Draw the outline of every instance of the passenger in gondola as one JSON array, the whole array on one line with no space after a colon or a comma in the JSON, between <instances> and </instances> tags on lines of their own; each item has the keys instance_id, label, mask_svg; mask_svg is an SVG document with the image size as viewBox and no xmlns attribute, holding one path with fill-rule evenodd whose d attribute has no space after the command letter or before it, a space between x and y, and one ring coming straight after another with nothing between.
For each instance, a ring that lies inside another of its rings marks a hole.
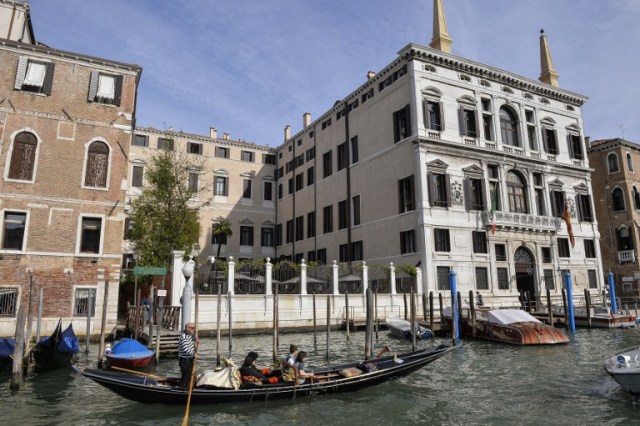
<instances>
[{"instance_id":1,"label":"passenger in gondola","mask_svg":"<svg viewBox=\"0 0 640 426\"><path fill-rule=\"evenodd\" d=\"M247 355L241 368L240 369L240 373L244 382L265 383L278 383L278 378L272 376L270 369L266 368L261 369L256 366L255 362L259 355L255 352L251 351Z\"/></svg>"},{"instance_id":2,"label":"passenger in gondola","mask_svg":"<svg viewBox=\"0 0 640 426\"><path fill-rule=\"evenodd\" d=\"M313 379L316 377L314 373L310 371L305 371L305 364L307 355L305 351L300 351L297 356L294 365L295 370L296 368L298 379L298 384L303 384L308 379Z\"/></svg>"},{"instance_id":3,"label":"passenger in gondola","mask_svg":"<svg viewBox=\"0 0 640 426\"><path fill-rule=\"evenodd\" d=\"M289 352L284 361L282 367L282 377L283 381L290 382L295 381L295 372L294 365L299 351L297 345L291 343Z\"/></svg>"}]
</instances>

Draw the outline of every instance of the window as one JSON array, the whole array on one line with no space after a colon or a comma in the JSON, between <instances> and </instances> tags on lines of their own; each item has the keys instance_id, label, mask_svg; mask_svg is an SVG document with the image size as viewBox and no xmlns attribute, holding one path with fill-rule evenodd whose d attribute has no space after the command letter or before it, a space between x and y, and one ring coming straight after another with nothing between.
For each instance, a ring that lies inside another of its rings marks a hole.
<instances>
[{"instance_id":1,"label":"window","mask_svg":"<svg viewBox=\"0 0 640 426\"><path fill-rule=\"evenodd\" d=\"M437 284L438 290L450 290L450 267L446 266L437 266Z\"/></svg>"},{"instance_id":2,"label":"window","mask_svg":"<svg viewBox=\"0 0 640 426\"><path fill-rule=\"evenodd\" d=\"M415 230L405 231L400 233L400 254L413 253L416 251L415 242Z\"/></svg>"},{"instance_id":3,"label":"window","mask_svg":"<svg viewBox=\"0 0 640 426\"><path fill-rule=\"evenodd\" d=\"M307 238L311 238L316 236L316 213L315 211L307 214Z\"/></svg>"},{"instance_id":4,"label":"window","mask_svg":"<svg viewBox=\"0 0 640 426\"><path fill-rule=\"evenodd\" d=\"M319 264L326 264L327 262L327 258L326 249L322 248L324 249L318 249L317 252L317 260Z\"/></svg>"},{"instance_id":5,"label":"window","mask_svg":"<svg viewBox=\"0 0 640 426\"><path fill-rule=\"evenodd\" d=\"M333 231L333 220L332 205L324 207L323 212L323 233L328 233Z\"/></svg>"},{"instance_id":6,"label":"window","mask_svg":"<svg viewBox=\"0 0 640 426\"><path fill-rule=\"evenodd\" d=\"M527 134L529 145L530 150L537 151L538 149L538 145L537 141L535 121L534 116L534 112L531 110L525 110L525 115Z\"/></svg>"},{"instance_id":7,"label":"window","mask_svg":"<svg viewBox=\"0 0 640 426\"><path fill-rule=\"evenodd\" d=\"M542 258L542 262L545 263L552 263L552 259L551 248L549 247L543 247L541 248Z\"/></svg>"},{"instance_id":8,"label":"window","mask_svg":"<svg viewBox=\"0 0 640 426\"><path fill-rule=\"evenodd\" d=\"M499 173L499 169L498 165L488 165L489 189L489 193L491 205L491 209L498 211L502 209L501 205L500 186Z\"/></svg>"},{"instance_id":9,"label":"window","mask_svg":"<svg viewBox=\"0 0 640 426\"><path fill-rule=\"evenodd\" d=\"M406 105L404 108L393 113L394 137L394 143L406 138L410 135L411 131L410 114L410 106Z\"/></svg>"},{"instance_id":10,"label":"window","mask_svg":"<svg viewBox=\"0 0 640 426\"><path fill-rule=\"evenodd\" d=\"M482 116L483 133L484 139L488 141L492 141L493 139L493 117L492 115L487 113L483 113Z\"/></svg>"},{"instance_id":11,"label":"window","mask_svg":"<svg viewBox=\"0 0 640 426\"><path fill-rule=\"evenodd\" d=\"M478 137L477 127L476 120L476 112L475 107L467 105L462 105L459 110L460 134L463 136L474 138Z\"/></svg>"},{"instance_id":12,"label":"window","mask_svg":"<svg viewBox=\"0 0 640 426\"><path fill-rule=\"evenodd\" d=\"M97 293L96 288L76 288L74 296L74 309L73 316L79 316L86 317L90 313L91 318L95 316L96 296Z\"/></svg>"},{"instance_id":13,"label":"window","mask_svg":"<svg viewBox=\"0 0 640 426\"><path fill-rule=\"evenodd\" d=\"M174 149L174 140L169 138L158 138L157 147L159 149L165 150L168 151L173 151Z\"/></svg>"},{"instance_id":14,"label":"window","mask_svg":"<svg viewBox=\"0 0 640 426\"><path fill-rule=\"evenodd\" d=\"M88 96L88 101L105 104L120 106L123 80L123 75L111 75L102 73L94 69L91 73Z\"/></svg>"},{"instance_id":15,"label":"window","mask_svg":"<svg viewBox=\"0 0 640 426\"><path fill-rule=\"evenodd\" d=\"M240 245L245 246L253 246L253 233L254 229L253 226L241 226L240 229Z\"/></svg>"},{"instance_id":16,"label":"window","mask_svg":"<svg viewBox=\"0 0 640 426\"><path fill-rule=\"evenodd\" d=\"M229 158L230 154L230 152L229 148L225 147L219 147L219 146L215 148L215 157L222 158Z\"/></svg>"},{"instance_id":17,"label":"window","mask_svg":"<svg viewBox=\"0 0 640 426\"><path fill-rule=\"evenodd\" d=\"M0 287L0 317L15 317L17 312L17 308L19 292L19 288L5 287Z\"/></svg>"},{"instance_id":18,"label":"window","mask_svg":"<svg viewBox=\"0 0 640 426\"><path fill-rule=\"evenodd\" d=\"M189 142L187 144L187 153L202 155L203 151L203 145L199 143Z\"/></svg>"},{"instance_id":19,"label":"window","mask_svg":"<svg viewBox=\"0 0 640 426\"><path fill-rule=\"evenodd\" d=\"M339 262L347 262L351 260L349 256L348 245L349 244L340 244L339 247Z\"/></svg>"},{"instance_id":20,"label":"window","mask_svg":"<svg viewBox=\"0 0 640 426\"><path fill-rule=\"evenodd\" d=\"M292 194L294 191L294 182L293 178L289 178L288 181L288 194Z\"/></svg>"},{"instance_id":21,"label":"window","mask_svg":"<svg viewBox=\"0 0 640 426\"><path fill-rule=\"evenodd\" d=\"M276 165L276 158L275 154L263 154L263 163L266 164L272 165Z\"/></svg>"},{"instance_id":22,"label":"window","mask_svg":"<svg viewBox=\"0 0 640 426\"><path fill-rule=\"evenodd\" d=\"M324 130L329 127L330 127L332 123L331 118L330 118L326 120L322 123L322 130Z\"/></svg>"},{"instance_id":23,"label":"window","mask_svg":"<svg viewBox=\"0 0 640 426\"><path fill-rule=\"evenodd\" d=\"M276 229L275 242L276 246L278 246L282 245L282 224L278 224L276 225Z\"/></svg>"},{"instance_id":24,"label":"window","mask_svg":"<svg viewBox=\"0 0 640 426\"><path fill-rule=\"evenodd\" d=\"M265 181L264 184L264 190L263 197L264 201L272 201L273 199L273 183L270 181Z\"/></svg>"},{"instance_id":25,"label":"window","mask_svg":"<svg viewBox=\"0 0 640 426\"><path fill-rule=\"evenodd\" d=\"M596 258L596 252L594 240L590 239L585 239L584 241L585 257L588 258Z\"/></svg>"},{"instance_id":26,"label":"window","mask_svg":"<svg viewBox=\"0 0 640 426\"><path fill-rule=\"evenodd\" d=\"M307 171L307 186L310 186L314 184L315 182L315 171L314 166L311 166Z\"/></svg>"},{"instance_id":27,"label":"window","mask_svg":"<svg viewBox=\"0 0 640 426\"><path fill-rule=\"evenodd\" d=\"M347 204L347 200L344 200L339 202L338 207L339 221L338 225L338 229L343 229L347 227L348 225Z\"/></svg>"},{"instance_id":28,"label":"window","mask_svg":"<svg viewBox=\"0 0 640 426\"><path fill-rule=\"evenodd\" d=\"M274 231L272 227L262 227L261 230L261 246L264 247L273 247L274 243L273 235L273 231Z\"/></svg>"},{"instance_id":29,"label":"window","mask_svg":"<svg viewBox=\"0 0 640 426\"><path fill-rule=\"evenodd\" d=\"M241 153L241 160L247 162L253 162L254 160L254 153L250 151L244 151L244 149Z\"/></svg>"},{"instance_id":30,"label":"window","mask_svg":"<svg viewBox=\"0 0 640 426\"><path fill-rule=\"evenodd\" d=\"M429 173L429 179L430 201L432 206L441 207L450 207L450 202L449 188L450 186L449 175L442 173Z\"/></svg>"},{"instance_id":31,"label":"window","mask_svg":"<svg viewBox=\"0 0 640 426\"><path fill-rule=\"evenodd\" d=\"M51 93L55 64L48 62L47 63L34 61L25 57L20 57L18 63L14 88L16 90L26 91L48 95L52 94Z\"/></svg>"},{"instance_id":32,"label":"window","mask_svg":"<svg viewBox=\"0 0 640 426\"><path fill-rule=\"evenodd\" d=\"M278 184L278 199L281 199L283 196L283 186L282 184Z\"/></svg>"},{"instance_id":33,"label":"window","mask_svg":"<svg viewBox=\"0 0 640 426\"><path fill-rule=\"evenodd\" d=\"M564 192L557 190L551 190L550 195L551 200L552 214L554 217L558 217L562 218L563 216L565 205L565 197Z\"/></svg>"},{"instance_id":34,"label":"window","mask_svg":"<svg viewBox=\"0 0 640 426\"><path fill-rule=\"evenodd\" d=\"M412 175L398 181L399 210L399 213L403 213L409 211L415 210L415 201L414 180L414 176Z\"/></svg>"},{"instance_id":35,"label":"window","mask_svg":"<svg viewBox=\"0 0 640 426\"><path fill-rule=\"evenodd\" d=\"M11 160L7 177L10 179L29 181L34 181L34 172L38 142L34 134L27 132L20 132L15 137L12 145Z\"/></svg>"},{"instance_id":36,"label":"window","mask_svg":"<svg viewBox=\"0 0 640 426\"><path fill-rule=\"evenodd\" d=\"M450 252L450 237L448 229L435 228L434 233L435 251L442 252Z\"/></svg>"},{"instance_id":37,"label":"window","mask_svg":"<svg viewBox=\"0 0 640 426\"><path fill-rule=\"evenodd\" d=\"M559 152L558 147L556 133L555 129L545 126L542 130L544 148L546 153L553 155L558 155Z\"/></svg>"},{"instance_id":38,"label":"window","mask_svg":"<svg viewBox=\"0 0 640 426\"><path fill-rule=\"evenodd\" d=\"M609 173L613 173L618 172L620 171L617 154L613 153L612 153L608 155L607 160Z\"/></svg>"},{"instance_id":39,"label":"window","mask_svg":"<svg viewBox=\"0 0 640 426\"><path fill-rule=\"evenodd\" d=\"M467 192L466 202L467 200L467 210L485 210L484 199L484 195L483 180L474 178L466 178L465 183Z\"/></svg>"},{"instance_id":40,"label":"window","mask_svg":"<svg viewBox=\"0 0 640 426\"><path fill-rule=\"evenodd\" d=\"M497 273L498 289L503 290L508 290L509 288L509 278L508 269L506 268L497 268Z\"/></svg>"},{"instance_id":41,"label":"window","mask_svg":"<svg viewBox=\"0 0 640 426\"><path fill-rule=\"evenodd\" d=\"M569 258L570 256L569 241L567 238L559 238L557 239L558 251L558 256L561 258Z\"/></svg>"},{"instance_id":42,"label":"window","mask_svg":"<svg viewBox=\"0 0 640 426\"><path fill-rule=\"evenodd\" d=\"M89 145L88 149L85 176L85 181L84 186L89 187L106 188L107 184L107 179L109 167L109 148L106 143L99 141L94 141Z\"/></svg>"},{"instance_id":43,"label":"window","mask_svg":"<svg viewBox=\"0 0 640 426\"><path fill-rule=\"evenodd\" d=\"M358 141L358 137L356 136L351 138L351 164L353 164L358 163L359 159Z\"/></svg>"},{"instance_id":44,"label":"window","mask_svg":"<svg viewBox=\"0 0 640 426\"><path fill-rule=\"evenodd\" d=\"M324 176L325 178L331 175L332 173L332 151L328 151L328 152L323 154L323 168Z\"/></svg>"},{"instance_id":45,"label":"window","mask_svg":"<svg viewBox=\"0 0 640 426\"><path fill-rule=\"evenodd\" d=\"M296 175L295 182L296 182L295 186L295 190L298 191L304 188L304 173L299 173L301 174Z\"/></svg>"},{"instance_id":46,"label":"window","mask_svg":"<svg viewBox=\"0 0 640 426\"><path fill-rule=\"evenodd\" d=\"M372 87L368 92L364 93L361 97L361 101L363 104L368 100L374 97L374 90Z\"/></svg>"},{"instance_id":47,"label":"window","mask_svg":"<svg viewBox=\"0 0 640 426\"><path fill-rule=\"evenodd\" d=\"M102 218L83 217L81 221L80 250L81 253L100 253L100 246L102 226Z\"/></svg>"},{"instance_id":48,"label":"window","mask_svg":"<svg viewBox=\"0 0 640 426\"><path fill-rule=\"evenodd\" d=\"M243 196L241 196L245 199L251 199L252 197L252 181L248 179L243 179Z\"/></svg>"},{"instance_id":49,"label":"window","mask_svg":"<svg viewBox=\"0 0 640 426\"><path fill-rule=\"evenodd\" d=\"M339 171L347 167L349 163L348 151L348 147L346 142L339 145L338 144L337 151L337 170Z\"/></svg>"},{"instance_id":50,"label":"window","mask_svg":"<svg viewBox=\"0 0 640 426\"><path fill-rule=\"evenodd\" d=\"M507 260L506 251L506 245L504 244L495 244L494 249L495 247L495 253L496 261L505 261Z\"/></svg>"},{"instance_id":51,"label":"window","mask_svg":"<svg viewBox=\"0 0 640 426\"><path fill-rule=\"evenodd\" d=\"M582 141L580 135L571 133L567 135L567 140L570 158L581 160L585 158L584 157L582 146Z\"/></svg>"},{"instance_id":52,"label":"window","mask_svg":"<svg viewBox=\"0 0 640 426\"><path fill-rule=\"evenodd\" d=\"M613 210L616 211L621 211L625 210L625 203L624 196L623 192L621 188L615 188L612 193L612 198Z\"/></svg>"},{"instance_id":53,"label":"window","mask_svg":"<svg viewBox=\"0 0 640 426\"><path fill-rule=\"evenodd\" d=\"M134 147L135 146L148 147L148 137L147 135L135 134L133 142Z\"/></svg>"},{"instance_id":54,"label":"window","mask_svg":"<svg viewBox=\"0 0 640 426\"><path fill-rule=\"evenodd\" d=\"M307 252L307 261L310 262L315 262L316 260L316 252L312 250L312 251Z\"/></svg>"},{"instance_id":55,"label":"window","mask_svg":"<svg viewBox=\"0 0 640 426\"><path fill-rule=\"evenodd\" d=\"M26 213L18 212L5 211L4 214L3 230L2 245L2 249L7 250L14 250L23 251L26 226Z\"/></svg>"},{"instance_id":56,"label":"window","mask_svg":"<svg viewBox=\"0 0 640 426\"><path fill-rule=\"evenodd\" d=\"M627 167L629 172L634 172L633 163L632 157L630 153L628 153L626 154L627 162Z\"/></svg>"},{"instance_id":57,"label":"window","mask_svg":"<svg viewBox=\"0 0 640 426\"><path fill-rule=\"evenodd\" d=\"M635 208L636 210L640 210L640 193L634 185L632 189L634 202Z\"/></svg>"},{"instance_id":58,"label":"window","mask_svg":"<svg viewBox=\"0 0 640 426\"><path fill-rule=\"evenodd\" d=\"M625 226L623 226L616 230L617 244L617 250L631 250L635 247L633 247L632 237L629 228Z\"/></svg>"},{"instance_id":59,"label":"window","mask_svg":"<svg viewBox=\"0 0 640 426\"><path fill-rule=\"evenodd\" d=\"M193 172L189 172L189 176L188 187L189 191L193 193L195 196L199 191L199 177L198 173Z\"/></svg>"},{"instance_id":60,"label":"window","mask_svg":"<svg viewBox=\"0 0 640 426\"><path fill-rule=\"evenodd\" d=\"M488 278L488 269L485 267L476 267L475 269L476 283L476 290L487 290L489 289Z\"/></svg>"},{"instance_id":61,"label":"window","mask_svg":"<svg viewBox=\"0 0 640 426\"><path fill-rule=\"evenodd\" d=\"M520 146L519 136L518 135L518 122L516 114L509 108L501 107L499 112L502 143L506 145L518 147Z\"/></svg>"},{"instance_id":62,"label":"window","mask_svg":"<svg viewBox=\"0 0 640 426\"><path fill-rule=\"evenodd\" d=\"M487 247L487 243L486 232L478 231L472 231L473 248L473 252L476 253L484 254L488 253Z\"/></svg>"},{"instance_id":63,"label":"window","mask_svg":"<svg viewBox=\"0 0 640 426\"><path fill-rule=\"evenodd\" d=\"M591 206L591 200L589 194L578 194L576 197L576 201L578 213L578 217L579 221L584 222L593 222L593 216Z\"/></svg>"},{"instance_id":64,"label":"window","mask_svg":"<svg viewBox=\"0 0 640 426\"><path fill-rule=\"evenodd\" d=\"M310 160L315 158L315 147L310 147L306 152L306 161L310 161Z\"/></svg>"},{"instance_id":65,"label":"window","mask_svg":"<svg viewBox=\"0 0 640 426\"><path fill-rule=\"evenodd\" d=\"M304 239L304 216L300 216L295 218L295 240L298 241Z\"/></svg>"},{"instance_id":66,"label":"window","mask_svg":"<svg viewBox=\"0 0 640 426\"><path fill-rule=\"evenodd\" d=\"M133 222L128 216L126 219L125 217L124 228L124 233L123 237L126 241L127 240L131 238L131 233L133 229Z\"/></svg>"},{"instance_id":67,"label":"window","mask_svg":"<svg viewBox=\"0 0 640 426\"><path fill-rule=\"evenodd\" d=\"M593 289L597 289L598 288L597 275L596 270L589 270L587 271L588 277L588 284L589 288Z\"/></svg>"},{"instance_id":68,"label":"window","mask_svg":"<svg viewBox=\"0 0 640 426\"><path fill-rule=\"evenodd\" d=\"M544 195L543 181L542 174L534 173L533 177L534 179L534 192L535 200L536 214L542 216L546 215Z\"/></svg>"},{"instance_id":69,"label":"window","mask_svg":"<svg viewBox=\"0 0 640 426\"><path fill-rule=\"evenodd\" d=\"M356 241L352 242L352 256L351 260L354 261L360 261L364 259L363 250L363 242L361 241Z\"/></svg>"},{"instance_id":70,"label":"window","mask_svg":"<svg viewBox=\"0 0 640 426\"><path fill-rule=\"evenodd\" d=\"M220 176L216 176L215 179L214 195L223 196L228 196L228 178L226 177Z\"/></svg>"},{"instance_id":71,"label":"window","mask_svg":"<svg viewBox=\"0 0 640 426\"><path fill-rule=\"evenodd\" d=\"M507 186L509 205L509 211L517 213L528 213L528 207L526 191L526 184L524 178L519 173L512 170L507 173Z\"/></svg>"},{"instance_id":72,"label":"window","mask_svg":"<svg viewBox=\"0 0 640 426\"><path fill-rule=\"evenodd\" d=\"M425 128L436 131L442 131L444 127L442 117L443 117L442 108L441 104L439 100L429 99L425 99L423 103L424 111L424 122Z\"/></svg>"},{"instance_id":73,"label":"window","mask_svg":"<svg viewBox=\"0 0 640 426\"><path fill-rule=\"evenodd\" d=\"M355 195L357 196L352 197L352 209L353 225L355 226L360 225L361 220L360 217L360 195Z\"/></svg>"},{"instance_id":74,"label":"window","mask_svg":"<svg viewBox=\"0 0 640 426\"><path fill-rule=\"evenodd\" d=\"M545 288L549 290L553 290L555 289L555 285L554 274L552 269L545 269L543 272L544 280L545 284Z\"/></svg>"}]
</instances>

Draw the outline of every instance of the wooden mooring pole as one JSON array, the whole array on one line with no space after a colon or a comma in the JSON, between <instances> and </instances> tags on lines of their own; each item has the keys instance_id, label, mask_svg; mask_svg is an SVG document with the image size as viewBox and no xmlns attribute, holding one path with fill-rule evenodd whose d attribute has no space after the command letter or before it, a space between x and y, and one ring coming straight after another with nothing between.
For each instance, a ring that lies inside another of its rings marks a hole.
<instances>
[{"instance_id":1,"label":"wooden mooring pole","mask_svg":"<svg viewBox=\"0 0 640 426\"><path fill-rule=\"evenodd\" d=\"M587 323L588 329L591 329L592 324L591 323L591 307L590 294L589 290L586 288L584 290L585 300L587 319Z\"/></svg>"},{"instance_id":2,"label":"wooden mooring pole","mask_svg":"<svg viewBox=\"0 0 640 426\"><path fill-rule=\"evenodd\" d=\"M93 306L92 289L88 289L87 292L88 293L87 300L87 314L86 327L85 346L86 346L85 350L85 354L89 354L90 350L89 348L90 342L91 327L92 307Z\"/></svg>"},{"instance_id":3,"label":"wooden mooring pole","mask_svg":"<svg viewBox=\"0 0 640 426\"><path fill-rule=\"evenodd\" d=\"M562 291L563 307L564 318L565 322L565 327L568 331L569 329L569 316L567 306L567 298L566 291L563 287Z\"/></svg>"},{"instance_id":4,"label":"wooden mooring pole","mask_svg":"<svg viewBox=\"0 0 640 426\"><path fill-rule=\"evenodd\" d=\"M42 314L43 310L43 289L41 286L39 290L38 313L36 331L36 339L35 341L36 343L40 341L41 333Z\"/></svg>"},{"instance_id":5,"label":"wooden mooring pole","mask_svg":"<svg viewBox=\"0 0 640 426\"><path fill-rule=\"evenodd\" d=\"M547 304L548 312L548 316L549 324L554 327L553 308L551 298L550 289L546 289Z\"/></svg>"},{"instance_id":6,"label":"wooden mooring pole","mask_svg":"<svg viewBox=\"0 0 640 426\"><path fill-rule=\"evenodd\" d=\"M475 307L473 290L470 290L469 293L470 315L471 315L472 335L472 336L475 340L476 337L476 312Z\"/></svg>"},{"instance_id":7,"label":"wooden mooring pole","mask_svg":"<svg viewBox=\"0 0 640 426\"><path fill-rule=\"evenodd\" d=\"M431 290L429 293L429 318L430 328L434 333L434 302L433 293Z\"/></svg>"},{"instance_id":8,"label":"wooden mooring pole","mask_svg":"<svg viewBox=\"0 0 640 426\"><path fill-rule=\"evenodd\" d=\"M350 340L350 328L349 307L349 303L348 288L349 287L345 286L345 317L346 321L345 325L346 329L346 334L347 340Z\"/></svg>"},{"instance_id":9,"label":"wooden mooring pole","mask_svg":"<svg viewBox=\"0 0 640 426\"><path fill-rule=\"evenodd\" d=\"M313 315L313 333L314 347L318 346L317 345L317 320L316 301L316 297L315 290L312 294Z\"/></svg>"},{"instance_id":10,"label":"wooden mooring pole","mask_svg":"<svg viewBox=\"0 0 640 426\"><path fill-rule=\"evenodd\" d=\"M426 323L428 321L427 302L427 297L426 293L423 292L422 297L423 319Z\"/></svg>"},{"instance_id":11,"label":"wooden mooring pole","mask_svg":"<svg viewBox=\"0 0 640 426\"><path fill-rule=\"evenodd\" d=\"M327 361L329 359L330 349L330 335L331 313L331 296L327 294L326 309L326 357Z\"/></svg>"},{"instance_id":12,"label":"wooden mooring pole","mask_svg":"<svg viewBox=\"0 0 640 426\"><path fill-rule=\"evenodd\" d=\"M221 295L222 285L219 283L217 293L217 309L216 332L216 365L219 366L221 361L220 351L221 339L221 332L220 328L221 324L221 312L222 302Z\"/></svg>"},{"instance_id":13,"label":"wooden mooring pole","mask_svg":"<svg viewBox=\"0 0 640 426\"><path fill-rule=\"evenodd\" d=\"M416 351L416 334L419 330L416 320L416 315L415 296L413 286L411 286L410 293L410 310L411 324L412 346L412 351Z\"/></svg>"},{"instance_id":14,"label":"wooden mooring pole","mask_svg":"<svg viewBox=\"0 0 640 426\"><path fill-rule=\"evenodd\" d=\"M102 311L101 324L100 339L98 357L98 367L100 368L102 365L105 347L105 336L106 330L107 312L108 304L109 284L109 280L107 279L104 284L104 291Z\"/></svg>"},{"instance_id":15,"label":"wooden mooring pole","mask_svg":"<svg viewBox=\"0 0 640 426\"><path fill-rule=\"evenodd\" d=\"M277 283L274 287L273 298L273 343L272 341L273 347L273 363L275 364L278 358L278 306L279 286Z\"/></svg>"},{"instance_id":16,"label":"wooden mooring pole","mask_svg":"<svg viewBox=\"0 0 640 426\"><path fill-rule=\"evenodd\" d=\"M17 316L15 334L15 346L13 358L12 372L10 384L10 390L18 390L21 384L23 368L23 357L24 351L23 351L25 339L25 316L24 307L20 306Z\"/></svg>"},{"instance_id":17,"label":"wooden mooring pole","mask_svg":"<svg viewBox=\"0 0 640 426\"><path fill-rule=\"evenodd\" d=\"M409 319L408 314L407 296L406 291L403 291L403 296L404 314L404 319L405 321Z\"/></svg>"},{"instance_id":18,"label":"wooden mooring pole","mask_svg":"<svg viewBox=\"0 0 640 426\"><path fill-rule=\"evenodd\" d=\"M231 356L232 346L232 303L231 292L228 292L227 296L228 300L228 329L229 353Z\"/></svg>"},{"instance_id":19,"label":"wooden mooring pole","mask_svg":"<svg viewBox=\"0 0 640 426\"><path fill-rule=\"evenodd\" d=\"M28 355L30 351L30 347L32 336L32 326L33 304L33 294L35 290L35 280L32 272L29 272L29 279L30 283L29 292L29 302L28 306L27 327L26 335L25 340L25 356L29 356ZM28 358L27 361L28 364Z\"/></svg>"},{"instance_id":20,"label":"wooden mooring pole","mask_svg":"<svg viewBox=\"0 0 640 426\"><path fill-rule=\"evenodd\" d=\"M373 338L372 340L374 322L373 319L373 300L372 293L370 287L366 291L366 318L365 341L365 359L371 359L373 351Z\"/></svg>"},{"instance_id":21,"label":"wooden mooring pole","mask_svg":"<svg viewBox=\"0 0 640 426\"><path fill-rule=\"evenodd\" d=\"M376 341L378 341L379 337L379 326L378 307L378 302L377 297L378 293L377 290L377 286L374 293L374 315L375 333Z\"/></svg>"}]
</instances>

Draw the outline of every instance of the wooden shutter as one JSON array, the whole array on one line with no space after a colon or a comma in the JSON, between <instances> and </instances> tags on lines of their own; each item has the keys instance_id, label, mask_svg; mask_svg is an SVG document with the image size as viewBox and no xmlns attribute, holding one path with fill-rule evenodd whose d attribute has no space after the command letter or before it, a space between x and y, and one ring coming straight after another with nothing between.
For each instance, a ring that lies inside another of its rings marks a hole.
<instances>
[{"instance_id":1,"label":"wooden shutter","mask_svg":"<svg viewBox=\"0 0 640 426\"><path fill-rule=\"evenodd\" d=\"M394 143L399 141L400 140L400 136L399 121L400 120L399 113L398 111L397 111L393 113L393 123L394 139Z\"/></svg>"},{"instance_id":2,"label":"wooden shutter","mask_svg":"<svg viewBox=\"0 0 640 426\"><path fill-rule=\"evenodd\" d=\"M115 78L115 84L114 101L114 105L119 106L121 105L122 90L123 82L123 76L118 74Z\"/></svg>"},{"instance_id":3,"label":"wooden shutter","mask_svg":"<svg viewBox=\"0 0 640 426\"><path fill-rule=\"evenodd\" d=\"M458 110L459 131L459 132L461 136L465 136L466 134L466 126L464 116L464 109L461 105Z\"/></svg>"},{"instance_id":4,"label":"wooden shutter","mask_svg":"<svg viewBox=\"0 0 640 426\"><path fill-rule=\"evenodd\" d=\"M447 207L451 207L451 197L450 190L451 192L450 176L449 174L445 174L445 194L446 205Z\"/></svg>"},{"instance_id":5,"label":"wooden shutter","mask_svg":"<svg viewBox=\"0 0 640 426\"><path fill-rule=\"evenodd\" d=\"M46 72L43 84L43 93L47 95L51 95L51 93L53 82L54 75L55 65L54 63L48 63L46 66Z\"/></svg>"},{"instance_id":6,"label":"wooden shutter","mask_svg":"<svg viewBox=\"0 0 640 426\"><path fill-rule=\"evenodd\" d=\"M28 63L27 57L20 56L18 62L14 87L15 90L21 90L24 80Z\"/></svg>"},{"instance_id":7,"label":"wooden shutter","mask_svg":"<svg viewBox=\"0 0 640 426\"><path fill-rule=\"evenodd\" d=\"M568 150L570 158L575 158L575 153L573 148L572 139L570 134L567 135L567 140Z\"/></svg>"},{"instance_id":8,"label":"wooden shutter","mask_svg":"<svg viewBox=\"0 0 640 426\"><path fill-rule=\"evenodd\" d=\"M557 191L551 190L550 192L551 210L553 218L558 216L556 201L555 192Z\"/></svg>"},{"instance_id":9,"label":"wooden shutter","mask_svg":"<svg viewBox=\"0 0 640 426\"><path fill-rule=\"evenodd\" d=\"M436 187L435 176L433 173L428 173L429 194L429 202L432 208L436 199L436 195L435 191Z\"/></svg>"},{"instance_id":10,"label":"wooden shutter","mask_svg":"<svg viewBox=\"0 0 640 426\"><path fill-rule=\"evenodd\" d=\"M90 77L90 81L87 100L90 102L94 102L97 94L98 85L99 77L99 72L96 70L92 70L91 73Z\"/></svg>"},{"instance_id":11,"label":"wooden shutter","mask_svg":"<svg viewBox=\"0 0 640 426\"><path fill-rule=\"evenodd\" d=\"M411 116L411 109L409 104L407 104L404 109L405 123L405 133L402 138L404 138L408 137L412 135Z\"/></svg>"},{"instance_id":12,"label":"wooden shutter","mask_svg":"<svg viewBox=\"0 0 640 426\"><path fill-rule=\"evenodd\" d=\"M472 199L471 195L472 191L471 184L471 179L467 177L464 181L463 189L464 193L464 201L466 210L468 211L472 210Z\"/></svg>"}]
</instances>

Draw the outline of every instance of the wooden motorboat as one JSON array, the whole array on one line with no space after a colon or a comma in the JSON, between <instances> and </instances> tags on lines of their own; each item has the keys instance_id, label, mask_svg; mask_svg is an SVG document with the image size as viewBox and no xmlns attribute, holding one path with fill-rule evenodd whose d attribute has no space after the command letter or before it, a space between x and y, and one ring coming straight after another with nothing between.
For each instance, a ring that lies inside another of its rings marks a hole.
<instances>
[{"instance_id":1,"label":"wooden motorboat","mask_svg":"<svg viewBox=\"0 0 640 426\"><path fill-rule=\"evenodd\" d=\"M331 367L314 369L316 379L302 384L296 384L292 382L283 382L275 384L264 384L244 383L237 389L220 388L213 386L194 387L191 397L191 404L210 404L230 402L247 402L311 396L355 391L387 381L408 375L452 351L454 347L440 346L434 349L428 349ZM125 398L143 403L186 404L189 390L178 386L179 378L163 378L142 373L138 375L95 369L83 369L73 366L77 372Z\"/></svg>"},{"instance_id":2,"label":"wooden motorboat","mask_svg":"<svg viewBox=\"0 0 640 426\"><path fill-rule=\"evenodd\" d=\"M518 345L545 345L566 344L569 340L565 333L555 327L546 325L525 311L518 309L500 309L480 308L476 309L475 334L473 322L468 308L464 308L461 320L461 335L465 337L474 337L482 339ZM451 307L445 309L445 322L451 323Z\"/></svg>"},{"instance_id":3,"label":"wooden motorboat","mask_svg":"<svg viewBox=\"0 0 640 426\"><path fill-rule=\"evenodd\" d=\"M622 389L631 394L635 400L640 399L640 347L637 346L625 349L611 357L605 362L604 367L605 371L620 385Z\"/></svg>"},{"instance_id":4,"label":"wooden motorboat","mask_svg":"<svg viewBox=\"0 0 640 426\"><path fill-rule=\"evenodd\" d=\"M117 367L127 368L146 367L154 357L155 351L148 348L134 339L127 338L123 338L114 345L113 348L109 348L105 351L105 355L108 361L110 366Z\"/></svg>"},{"instance_id":5,"label":"wooden motorboat","mask_svg":"<svg viewBox=\"0 0 640 426\"><path fill-rule=\"evenodd\" d=\"M397 337L408 339L412 339L412 334L411 325L410 321L405 320L400 318L390 317L385 321L390 333ZM415 331L416 339L425 339L434 337L432 331L428 328L415 324Z\"/></svg>"},{"instance_id":6,"label":"wooden motorboat","mask_svg":"<svg viewBox=\"0 0 640 426\"><path fill-rule=\"evenodd\" d=\"M40 340L32 350L31 353L35 361L36 368L46 370L54 369L70 365L75 355L79 350L79 344L78 339L73 330L72 323L62 332L62 322L60 320L53 334Z\"/></svg>"}]
</instances>

